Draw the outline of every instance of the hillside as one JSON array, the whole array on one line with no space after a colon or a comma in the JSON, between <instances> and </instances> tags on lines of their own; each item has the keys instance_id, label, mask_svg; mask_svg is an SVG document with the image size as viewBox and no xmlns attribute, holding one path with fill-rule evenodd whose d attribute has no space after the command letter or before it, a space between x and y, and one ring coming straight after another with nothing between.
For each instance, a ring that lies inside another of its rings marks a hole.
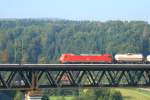
<instances>
[{"instance_id":1,"label":"hillside","mask_svg":"<svg viewBox=\"0 0 150 100\"><path fill-rule=\"evenodd\" d=\"M150 26L147 22L139 21L130 21L132 22L124 21L113 21L101 22L79 21L56 20L46 20L24 19L20 20L15 19L13 20L0 20L0 63L58 63L58 57L63 53L78 53L76 54L85 53L109 53L113 54L118 53L126 53L130 52L137 53L142 53L143 51L142 46L144 27L148 25L147 31L150 31ZM148 41L150 42L149 36ZM150 50L150 48L147 49Z\"/></svg>"}]
</instances>

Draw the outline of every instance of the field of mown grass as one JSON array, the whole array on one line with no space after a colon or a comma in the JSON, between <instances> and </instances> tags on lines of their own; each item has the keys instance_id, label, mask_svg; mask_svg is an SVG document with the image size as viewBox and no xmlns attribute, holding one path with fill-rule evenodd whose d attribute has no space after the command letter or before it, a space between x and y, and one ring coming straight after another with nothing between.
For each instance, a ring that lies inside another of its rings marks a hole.
<instances>
[{"instance_id":1,"label":"field of mown grass","mask_svg":"<svg viewBox=\"0 0 150 100\"><path fill-rule=\"evenodd\" d=\"M115 88L115 90L120 91L123 97L123 100L150 100L150 91L140 90L142 89L130 88Z\"/></svg>"},{"instance_id":2,"label":"field of mown grass","mask_svg":"<svg viewBox=\"0 0 150 100\"><path fill-rule=\"evenodd\" d=\"M113 88L112 90L120 91L123 97L123 100L150 100L150 91L143 90L135 88ZM51 95L50 100L60 100L63 98L60 96L52 96ZM71 100L73 97L74 96L64 96L64 100Z\"/></svg>"},{"instance_id":3,"label":"field of mown grass","mask_svg":"<svg viewBox=\"0 0 150 100\"><path fill-rule=\"evenodd\" d=\"M49 97L50 99L51 100L62 100L62 99L66 100L70 100L74 97L72 96L64 96L64 98L61 97L63 96L53 96Z\"/></svg>"}]
</instances>

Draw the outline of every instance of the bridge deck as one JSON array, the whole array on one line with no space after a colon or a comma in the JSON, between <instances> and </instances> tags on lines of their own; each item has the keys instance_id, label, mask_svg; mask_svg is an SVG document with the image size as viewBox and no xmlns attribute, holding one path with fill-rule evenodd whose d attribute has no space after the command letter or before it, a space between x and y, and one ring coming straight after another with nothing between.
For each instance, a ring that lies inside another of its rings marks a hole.
<instances>
[{"instance_id":1,"label":"bridge deck","mask_svg":"<svg viewBox=\"0 0 150 100\"><path fill-rule=\"evenodd\" d=\"M9 69L11 70L16 69L20 70L18 69L30 69L28 70L32 69L37 70L35 69L40 70L48 69L51 70L63 70L67 69L74 70L87 69L91 70L106 69L115 69L115 70L119 69L117 70L122 69L120 70L125 69L142 69L140 70L145 69L143 70L148 69L150 69L150 64L0 64L0 70L4 70Z\"/></svg>"}]
</instances>

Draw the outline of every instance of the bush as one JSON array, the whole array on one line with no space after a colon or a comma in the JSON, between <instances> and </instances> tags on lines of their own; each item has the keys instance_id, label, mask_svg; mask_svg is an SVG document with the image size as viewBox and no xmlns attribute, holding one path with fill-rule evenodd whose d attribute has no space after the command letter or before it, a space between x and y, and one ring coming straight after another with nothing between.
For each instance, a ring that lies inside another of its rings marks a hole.
<instances>
[{"instance_id":1,"label":"bush","mask_svg":"<svg viewBox=\"0 0 150 100\"><path fill-rule=\"evenodd\" d=\"M112 93L111 98L113 100L123 100L122 96L120 92L121 91L114 91L116 92Z\"/></svg>"},{"instance_id":2,"label":"bush","mask_svg":"<svg viewBox=\"0 0 150 100\"><path fill-rule=\"evenodd\" d=\"M50 100L48 95L43 95L41 100Z\"/></svg>"},{"instance_id":3,"label":"bush","mask_svg":"<svg viewBox=\"0 0 150 100\"><path fill-rule=\"evenodd\" d=\"M22 92L18 91L17 91L15 96L14 99L15 100L23 100L21 99L25 96L24 95Z\"/></svg>"}]
</instances>

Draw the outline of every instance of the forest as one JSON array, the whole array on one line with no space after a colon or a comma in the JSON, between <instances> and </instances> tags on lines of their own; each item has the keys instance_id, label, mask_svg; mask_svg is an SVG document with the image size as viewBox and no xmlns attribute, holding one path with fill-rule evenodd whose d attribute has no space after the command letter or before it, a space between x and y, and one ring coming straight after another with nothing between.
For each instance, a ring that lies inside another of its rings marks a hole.
<instances>
[{"instance_id":1,"label":"forest","mask_svg":"<svg viewBox=\"0 0 150 100\"><path fill-rule=\"evenodd\" d=\"M87 54L98 54L109 53L113 54L120 53L143 53L143 38L145 33L149 33L150 29L150 25L146 22L142 21L108 21L104 22L96 21L73 21L69 20L49 19L1 19L0 22L0 63L41 63L41 64L46 63L59 63L58 59L60 55L64 53ZM150 44L150 39L148 35L146 37ZM148 51L150 51L150 48L148 47Z\"/></svg>"}]
</instances>

